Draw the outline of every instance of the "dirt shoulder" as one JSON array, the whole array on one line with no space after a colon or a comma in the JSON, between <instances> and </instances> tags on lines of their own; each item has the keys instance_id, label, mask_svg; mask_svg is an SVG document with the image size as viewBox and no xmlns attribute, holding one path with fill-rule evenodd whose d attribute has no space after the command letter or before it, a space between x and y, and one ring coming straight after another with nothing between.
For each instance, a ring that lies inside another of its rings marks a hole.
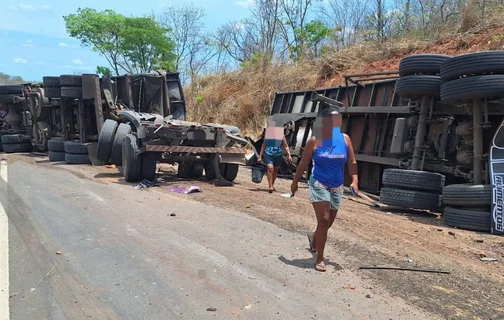
<instances>
[{"instance_id":1,"label":"dirt shoulder","mask_svg":"<svg viewBox=\"0 0 504 320\"><path fill-rule=\"evenodd\" d=\"M338 276L338 268L356 270L361 266L396 266L451 271L447 274L384 270L358 270L361 276L372 281L378 290L385 289L393 295L400 296L415 305L447 319L504 319L504 269L501 261L504 257L504 238L496 236L451 228L444 225L440 219L434 214L401 211L390 212L373 209L369 206L351 200L352 196L347 196L338 215L337 221L329 233L328 242L329 276ZM266 180L260 185L252 183L249 168L241 168L235 187L216 187L206 181L183 181L176 179L174 167L162 165L160 177L164 180L160 186L137 191L168 193L177 197L191 199L220 208L234 209L274 224L287 230L304 233L315 228L314 213L308 198L306 185L300 183L300 189L294 198L287 199L280 196L289 190L290 180L279 179L277 186L278 193L269 194L266 190ZM91 177L101 183L125 183L117 169L108 169L104 167L54 165L39 159L34 161L40 164L69 170L83 178ZM169 192L167 187L199 185L203 192L186 195ZM496 257L498 262L480 262L480 256ZM351 288L357 290L364 288Z\"/></svg>"}]
</instances>

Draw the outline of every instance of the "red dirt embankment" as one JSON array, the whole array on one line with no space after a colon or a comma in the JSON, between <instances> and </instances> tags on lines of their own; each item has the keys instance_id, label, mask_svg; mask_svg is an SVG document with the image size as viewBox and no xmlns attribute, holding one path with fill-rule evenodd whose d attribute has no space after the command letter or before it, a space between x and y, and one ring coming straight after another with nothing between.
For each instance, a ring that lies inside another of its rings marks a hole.
<instances>
[{"instance_id":1,"label":"red dirt embankment","mask_svg":"<svg viewBox=\"0 0 504 320\"><path fill-rule=\"evenodd\" d=\"M343 70L329 79L323 79L318 83L318 87L329 87L338 86L343 84L343 74L362 73L369 73L398 70L399 64L402 58L408 55L428 53L444 54L454 56L472 52L492 50L504 50L504 27L500 26L480 30L475 32L453 35L437 42L428 44L416 43L395 43L378 48L374 45L364 45L355 47L350 51L355 52L349 55L355 55L358 51L363 51L362 55L366 54L370 56L370 59L362 56L355 65ZM374 54L364 53L372 50L376 50ZM336 62L330 58L327 62ZM351 60L345 56L343 60ZM342 52L342 56L349 54ZM338 55L336 55L336 60L338 59Z\"/></svg>"}]
</instances>

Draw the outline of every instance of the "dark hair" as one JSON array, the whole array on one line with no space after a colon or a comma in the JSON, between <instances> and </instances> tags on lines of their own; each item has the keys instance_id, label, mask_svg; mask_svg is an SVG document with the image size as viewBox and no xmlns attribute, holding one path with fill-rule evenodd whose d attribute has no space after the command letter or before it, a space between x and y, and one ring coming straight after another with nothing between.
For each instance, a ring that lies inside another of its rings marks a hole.
<instances>
[{"instance_id":1,"label":"dark hair","mask_svg":"<svg viewBox=\"0 0 504 320\"><path fill-rule=\"evenodd\" d=\"M326 106L321 106L318 113L319 116L331 116L335 111L338 112L339 112L339 107L331 105L324 105Z\"/></svg>"}]
</instances>

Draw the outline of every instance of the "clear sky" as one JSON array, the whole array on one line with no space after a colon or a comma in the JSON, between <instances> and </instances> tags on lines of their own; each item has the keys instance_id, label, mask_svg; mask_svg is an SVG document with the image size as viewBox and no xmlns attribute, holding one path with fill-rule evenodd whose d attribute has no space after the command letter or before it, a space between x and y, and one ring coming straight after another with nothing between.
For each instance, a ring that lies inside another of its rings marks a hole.
<instances>
[{"instance_id":1,"label":"clear sky","mask_svg":"<svg viewBox=\"0 0 504 320\"><path fill-rule=\"evenodd\" d=\"M170 4L187 2L203 8L206 14L205 25L209 31L214 30L228 21L243 19L249 15L248 0L121 0L0 0L0 72L21 76L28 81L40 81L43 76L70 74L75 72L94 73L97 65L108 66L105 60L89 48L80 47L80 42L69 37L66 33L63 16L71 13L75 13L79 7L89 7L98 10L111 9L122 14L139 16L153 12L161 13Z\"/></svg>"}]
</instances>

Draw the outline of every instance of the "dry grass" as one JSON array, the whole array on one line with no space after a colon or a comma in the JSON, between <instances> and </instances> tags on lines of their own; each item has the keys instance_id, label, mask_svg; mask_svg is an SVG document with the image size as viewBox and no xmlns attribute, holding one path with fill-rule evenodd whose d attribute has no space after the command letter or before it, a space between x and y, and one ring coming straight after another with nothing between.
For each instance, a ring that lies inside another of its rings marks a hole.
<instances>
[{"instance_id":1,"label":"dry grass","mask_svg":"<svg viewBox=\"0 0 504 320\"><path fill-rule=\"evenodd\" d=\"M211 121L235 125L241 128L244 134L254 137L261 132L271 108L276 93L280 92L339 86L343 84L344 74L363 73L397 70L401 59L408 54L435 53L454 55L485 50L504 50L504 29L502 19L504 12L500 9L496 11L483 23L475 23L476 14L470 5L465 12L459 28L456 32L446 31L430 41L420 40L413 37L392 40L381 44L369 42L361 43L340 51L330 52L317 61L308 61L297 64L269 65L266 69L260 64L225 74L210 76L201 79L186 90L189 117L192 121L205 122Z\"/></svg>"},{"instance_id":2,"label":"dry grass","mask_svg":"<svg viewBox=\"0 0 504 320\"><path fill-rule=\"evenodd\" d=\"M315 87L318 79L317 65L310 63L305 63L300 65L288 64L270 66L265 70L257 65L238 71L218 76L211 76L201 79L196 88L188 88L186 96L188 101L189 118L194 121L207 122L213 119L217 122L236 125L241 128L244 134L255 136L261 131L266 117L269 112L276 93L289 90L303 90Z\"/></svg>"}]
</instances>

